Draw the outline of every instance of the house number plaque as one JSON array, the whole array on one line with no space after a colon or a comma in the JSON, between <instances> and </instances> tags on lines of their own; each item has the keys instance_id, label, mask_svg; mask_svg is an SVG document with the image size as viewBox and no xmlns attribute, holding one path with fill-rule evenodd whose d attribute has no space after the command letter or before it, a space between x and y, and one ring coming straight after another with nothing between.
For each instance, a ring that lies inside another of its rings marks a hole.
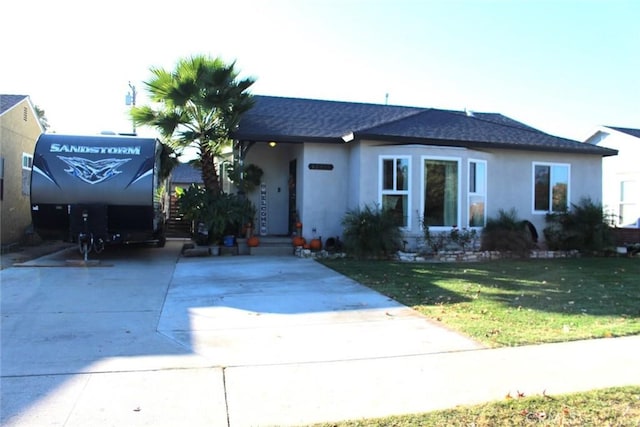
<instances>
[{"instance_id":1,"label":"house number plaque","mask_svg":"<svg viewBox=\"0 0 640 427\"><path fill-rule=\"evenodd\" d=\"M317 163L310 163L307 167L311 170L325 170L330 171L328 170L333 170L333 164Z\"/></svg>"}]
</instances>

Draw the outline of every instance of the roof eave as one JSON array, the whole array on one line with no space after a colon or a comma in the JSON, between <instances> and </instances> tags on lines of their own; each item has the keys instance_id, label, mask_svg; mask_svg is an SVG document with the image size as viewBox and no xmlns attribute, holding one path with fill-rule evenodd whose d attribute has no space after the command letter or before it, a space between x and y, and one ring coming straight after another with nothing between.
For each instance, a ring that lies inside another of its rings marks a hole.
<instances>
[{"instance_id":1,"label":"roof eave","mask_svg":"<svg viewBox=\"0 0 640 427\"><path fill-rule=\"evenodd\" d=\"M470 141L445 139L423 138L400 136L387 136L372 134L356 133L354 137L358 140L368 140L394 142L398 143L407 144L434 145L451 147L504 149L530 151L571 153L597 155L600 155L604 157L616 155L618 154L617 150L596 146L592 146L587 150L548 146L544 146L533 144L501 143L482 141Z\"/></svg>"},{"instance_id":2,"label":"roof eave","mask_svg":"<svg viewBox=\"0 0 640 427\"><path fill-rule=\"evenodd\" d=\"M340 137L318 136L288 135L266 134L244 134L240 132L231 134L232 138L239 141L262 142L269 142L273 141L283 143L302 143L306 142L321 143L345 143Z\"/></svg>"}]
</instances>

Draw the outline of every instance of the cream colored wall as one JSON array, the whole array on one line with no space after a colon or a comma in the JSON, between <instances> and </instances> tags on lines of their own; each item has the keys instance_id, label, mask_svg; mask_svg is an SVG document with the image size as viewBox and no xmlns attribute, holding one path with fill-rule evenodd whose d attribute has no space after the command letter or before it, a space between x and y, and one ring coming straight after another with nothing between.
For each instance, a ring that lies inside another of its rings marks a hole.
<instances>
[{"instance_id":1,"label":"cream colored wall","mask_svg":"<svg viewBox=\"0 0 640 427\"><path fill-rule=\"evenodd\" d=\"M30 203L30 196L22 194L22 153L33 155L35 144L42 130L30 102L26 99L0 116L0 157L4 158L4 191L3 198L0 202L1 221L0 225L1 233L0 241L4 245L19 242L24 236L25 229L31 224Z\"/></svg>"},{"instance_id":2,"label":"cream colored wall","mask_svg":"<svg viewBox=\"0 0 640 427\"><path fill-rule=\"evenodd\" d=\"M306 239L312 237L312 228L324 239L342 234L342 220L347 210L379 202L379 156L409 156L411 179L409 210L410 221L404 235L412 242L421 235L420 219L423 203L422 165L425 157L441 157L460 160L460 185L459 224L464 227L468 222L468 163L470 159L487 161L487 217L496 217L500 209L508 210L514 207L520 218L529 220L537 227L540 237L545 226L545 214L533 213L533 162L570 164L570 203L577 203L581 197L588 196L595 202L601 201L602 191L601 156L510 150L475 150L462 148L412 145L392 145L371 141L346 144L320 144L316 143L294 144L280 143L272 149L266 144L255 144L247 154L246 162L258 164L264 171L263 181L267 188L268 234L288 234L288 193L287 185L289 161L297 158L297 209L304 226L303 234ZM322 163L334 165L331 171L308 169L309 163ZM259 190L248 195L259 208Z\"/></svg>"},{"instance_id":3,"label":"cream colored wall","mask_svg":"<svg viewBox=\"0 0 640 427\"><path fill-rule=\"evenodd\" d=\"M262 183L264 184L266 192L266 229L261 234L260 224L261 188L257 188L247 195L256 207L256 234L284 235L289 233L289 162L294 159L299 158L301 154L302 144L278 143L274 148L265 143L257 143L252 146L247 153L245 160L245 164L253 163L259 166L263 171ZM299 193L302 180L298 176Z\"/></svg>"},{"instance_id":4,"label":"cream colored wall","mask_svg":"<svg viewBox=\"0 0 640 427\"><path fill-rule=\"evenodd\" d=\"M316 230L315 235L323 238L323 243L328 237L342 236L342 229L341 222L348 208L348 204L351 173L350 169L349 148L346 144L329 144L307 143L304 147L304 156L302 164L297 164L304 177L304 183L299 194L302 199L301 219L303 223L303 236L308 239L314 236L313 230ZM309 169L309 164L325 164L334 166L332 170Z\"/></svg>"},{"instance_id":5,"label":"cream colored wall","mask_svg":"<svg viewBox=\"0 0 640 427\"><path fill-rule=\"evenodd\" d=\"M492 153L492 159L488 164L488 217L497 216L500 209L508 210L512 207L516 209L519 217L531 221L537 229L542 240L542 231L546 225L545 214L533 212L533 162L570 164L570 177L569 204L576 204L584 197L589 197L594 203L602 203L602 160L601 156L512 150L503 150Z\"/></svg>"},{"instance_id":6,"label":"cream colored wall","mask_svg":"<svg viewBox=\"0 0 640 427\"><path fill-rule=\"evenodd\" d=\"M313 228L317 237L325 238L342 235L341 221L347 209L347 202L350 193L349 188L350 178L349 147L342 145L305 143L307 144L278 143L274 148L265 143L257 143L251 147L246 156L245 162L258 164L264 170L263 181L266 188L267 215L266 222L266 235L283 235L289 233L289 163L293 160L297 160L296 182L297 192L296 209L303 226L303 236L309 240L314 236ZM257 208L256 229L259 233L261 193L259 188L248 195ZM333 170L309 170L309 163L333 164Z\"/></svg>"},{"instance_id":7,"label":"cream colored wall","mask_svg":"<svg viewBox=\"0 0 640 427\"><path fill-rule=\"evenodd\" d=\"M362 166L359 187L360 198L356 201L360 206L379 201L379 155L410 156L411 185L410 189L409 226L404 232L411 242L414 237L421 236L420 217L423 205L422 164L424 157L441 157L460 160L460 195L459 224L468 225L468 159L485 160L487 164L487 217L496 217L500 209L508 210L514 207L520 218L529 220L535 225L541 238L545 223L545 215L533 211L533 162L554 163L565 163L570 165L570 203L578 203L581 197L588 196L595 202L602 201L601 166L601 156L510 150L502 150L482 151L462 148L408 145L388 145L372 142L363 142L360 151L359 160Z\"/></svg>"}]
</instances>

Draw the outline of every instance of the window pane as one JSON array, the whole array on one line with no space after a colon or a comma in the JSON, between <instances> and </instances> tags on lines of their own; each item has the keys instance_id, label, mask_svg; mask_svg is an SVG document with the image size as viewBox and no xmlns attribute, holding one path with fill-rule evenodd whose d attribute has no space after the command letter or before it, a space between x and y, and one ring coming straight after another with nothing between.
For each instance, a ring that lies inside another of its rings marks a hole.
<instances>
[{"instance_id":1,"label":"window pane","mask_svg":"<svg viewBox=\"0 0 640 427\"><path fill-rule=\"evenodd\" d=\"M472 161L469 165L469 192L471 193L475 193L476 191L476 180L477 182L476 169L477 163L473 162Z\"/></svg>"},{"instance_id":2,"label":"window pane","mask_svg":"<svg viewBox=\"0 0 640 427\"><path fill-rule=\"evenodd\" d=\"M382 201L383 209L392 211L396 219L396 225L402 227L406 227L408 224L407 210L407 206L408 196L404 195L382 195Z\"/></svg>"},{"instance_id":3,"label":"window pane","mask_svg":"<svg viewBox=\"0 0 640 427\"><path fill-rule=\"evenodd\" d=\"M485 223L485 205L484 196L469 196L469 227L484 227Z\"/></svg>"},{"instance_id":4,"label":"window pane","mask_svg":"<svg viewBox=\"0 0 640 427\"><path fill-rule=\"evenodd\" d=\"M397 185L396 190L408 190L408 159L396 159L397 165Z\"/></svg>"},{"instance_id":5,"label":"window pane","mask_svg":"<svg viewBox=\"0 0 640 427\"><path fill-rule=\"evenodd\" d=\"M477 163L477 170L476 177L477 175L476 188L476 193L486 195L486 163Z\"/></svg>"},{"instance_id":6,"label":"window pane","mask_svg":"<svg viewBox=\"0 0 640 427\"><path fill-rule=\"evenodd\" d=\"M423 215L426 224L436 226L452 226L457 225L458 211L458 173L457 169L458 165L456 161L434 160L425 160L425 203Z\"/></svg>"},{"instance_id":7,"label":"window pane","mask_svg":"<svg viewBox=\"0 0 640 427\"><path fill-rule=\"evenodd\" d=\"M384 159L383 162L383 190L393 190L393 186L394 180L393 182L394 170L394 159Z\"/></svg>"},{"instance_id":8,"label":"window pane","mask_svg":"<svg viewBox=\"0 0 640 427\"><path fill-rule=\"evenodd\" d=\"M553 183L552 192L553 190L552 199L553 204L552 209L553 212L565 211L568 207L568 194L569 168L565 166L559 166L555 165L552 170L552 179Z\"/></svg>"},{"instance_id":9,"label":"window pane","mask_svg":"<svg viewBox=\"0 0 640 427\"><path fill-rule=\"evenodd\" d=\"M534 210L539 211L549 211L550 178L550 170L549 166L540 165L536 165L534 171L535 176L534 197Z\"/></svg>"}]
</instances>

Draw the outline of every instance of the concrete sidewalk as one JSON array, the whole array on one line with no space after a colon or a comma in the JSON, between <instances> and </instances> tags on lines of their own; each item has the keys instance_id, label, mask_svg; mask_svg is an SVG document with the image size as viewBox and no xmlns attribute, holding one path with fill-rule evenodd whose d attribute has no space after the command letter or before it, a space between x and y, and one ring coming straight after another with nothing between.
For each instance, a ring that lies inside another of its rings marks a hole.
<instances>
[{"instance_id":1,"label":"concrete sidewalk","mask_svg":"<svg viewBox=\"0 0 640 427\"><path fill-rule=\"evenodd\" d=\"M488 349L425 318L419 314L308 259L245 257L179 258L180 242L170 242L166 248L132 250L104 255L101 267L36 267L40 265L63 265L70 252L54 255L1 271L2 345L0 421L1 426L177 426L271 426L298 425L419 412L502 399L508 393L553 394L640 383L640 369L636 369L640 348L640 336L514 348Z\"/></svg>"}]
</instances>

